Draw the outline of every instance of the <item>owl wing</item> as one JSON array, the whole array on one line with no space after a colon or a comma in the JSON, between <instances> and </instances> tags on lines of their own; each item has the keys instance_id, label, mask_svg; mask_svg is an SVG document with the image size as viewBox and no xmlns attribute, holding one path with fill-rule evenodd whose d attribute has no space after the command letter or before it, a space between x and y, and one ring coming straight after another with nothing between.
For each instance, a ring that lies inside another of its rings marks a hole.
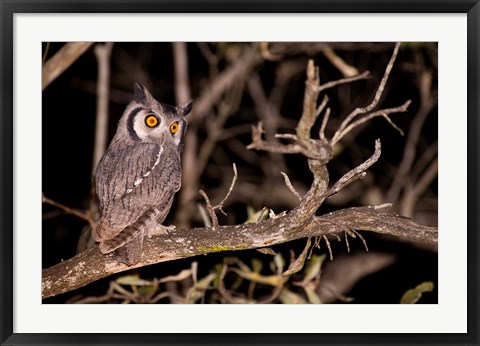
<instances>
[{"instance_id":1,"label":"owl wing","mask_svg":"<svg viewBox=\"0 0 480 346\"><path fill-rule=\"evenodd\" d=\"M100 247L103 253L110 252L126 243L134 237L150 222L154 219L162 221L168 213L172 203L174 193L179 190L181 181L180 159L176 151L171 155L164 154L164 148L156 144L142 144L140 145L130 145L118 148L114 151L109 149L98 165L96 176L97 191L102 212L102 217L94 235L95 240L99 241L112 240Z\"/></svg>"},{"instance_id":2,"label":"owl wing","mask_svg":"<svg viewBox=\"0 0 480 346\"><path fill-rule=\"evenodd\" d=\"M114 145L112 143L98 164L96 171L96 182L97 194L102 212L108 214L109 210L117 205L125 195L129 194L144 178L151 174L152 170L160 163L161 155L163 150L159 145L155 144L125 145Z\"/></svg>"}]
</instances>

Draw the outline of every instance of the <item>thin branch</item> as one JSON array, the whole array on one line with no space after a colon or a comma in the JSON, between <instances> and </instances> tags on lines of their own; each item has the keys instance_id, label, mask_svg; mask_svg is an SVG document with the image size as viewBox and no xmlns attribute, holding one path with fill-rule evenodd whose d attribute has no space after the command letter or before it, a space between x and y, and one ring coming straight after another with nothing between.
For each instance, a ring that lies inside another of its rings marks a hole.
<instances>
[{"instance_id":1,"label":"thin branch","mask_svg":"<svg viewBox=\"0 0 480 346\"><path fill-rule=\"evenodd\" d=\"M49 204L58 208L59 208L69 214L75 215L76 216L88 222L88 223L94 227L95 223L90 216L86 213L66 206L42 195L42 202L45 203Z\"/></svg>"},{"instance_id":2,"label":"thin branch","mask_svg":"<svg viewBox=\"0 0 480 346\"><path fill-rule=\"evenodd\" d=\"M326 244L329 251L330 256L330 260L333 260L333 254L332 252L330 243L326 235L323 235L322 237L324 240Z\"/></svg>"},{"instance_id":3,"label":"thin branch","mask_svg":"<svg viewBox=\"0 0 480 346\"><path fill-rule=\"evenodd\" d=\"M112 41L104 44L97 44L94 48L94 52L97 59L98 68L97 89L97 105L94 149L92 167L92 176L94 175L97 163L98 163L106 150L108 134L109 97L110 81L110 59L113 46Z\"/></svg>"},{"instance_id":4,"label":"thin branch","mask_svg":"<svg viewBox=\"0 0 480 346\"><path fill-rule=\"evenodd\" d=\"M300 142L307 142L311 138L310 133L311 129L315 122L318 116L316 109L316 102L318 97L319 91L319 82L318 71L315 67L313 60L309 60L308 62L306 74L307 75L306 86L304 95L303 112L296 129L296 134ZM328 102L328 98L324 98L322 104Z\"/></svg>"},{"instance_id":5,"label":"thin branch","mask_svg":"<svg viewBox=\"0 0 480 346\"><path fill-rule=\"evenodd\" d=\"M403 136L404 134L402 130L397 126L393 122L388 116L388 114L402 112L406 112L408 107L411 103L411 100L407 100L403 105L397 107L386 109L379 110L366 115L364 117L352 122L339 134L337 138L337 142L341 140L344 136L355 128L372 119L376 117L380 116L384 117L391 126L395 129Z\"/></svg>"},{"instance_id":6,"label":"thin branch","mask_svg":"<svg viewBox=\"0 0 480 346\"><path fill-rule=\"evenodd\" d=\"M218 229L219 226L218 219L215 212L213 207L208 196L203 190L199 190L199 192L205 200L207 207L208 212L212 221L212 227L214 230Z\"/></svg>"},{"instance_id":7,"label":"thin branch","mask_svg":"<svg viewBox=\"0 0 480 346\"><path fill-rule=\"evenodd\" d=\"M59 76L79 58L94 42L71 42L65 44L55 55L46 62L42 68L42 91L53 81Z\"/></svg>"},{"instance_id":8,"label":"thin branch","mask_svg":"<svg viewBox=\"0 0 480 346\"><path fill-rule=\"evenodd\" d=\"M229 189L226 195L222 201L215 207L218 208L225 216L226 214L223 210L223 205L230 195L233 190L234 187L237 179L238 178L238 174L237 169L235 163L233 163L233 169L234 175Z\"/></svg>"},{"instance_id":9,"label":"thin branch","mask_svg":"<svg viewBox=\"0 0 480 346\"><path fill-rule=\"evenodd\" d=\"M329 108L328 107L324 115L319 133L319 138L324 141L327 141L325 134L325 130L329 119L331 109Z\"/></svg>"},{"instance_id":10,"label":"thin branch","mask_svg":"<svg viewBox=\"0 0 480 346\"><path fill-rule=\"evenodd\" d=\"M387 66L385 70L384 75L376 92L374 98L370 104L365 107L361 108L357 108L347 116L347 117L341 124L335 133L331 141L331 145L334 146L340 139L339 137L343 132L345 136L344 130L353 120L358 115L370 112L372 109L376 107L383 93L385 86L399 50L400 43L396 43L393 53Z\"/></svg>"},{"instance_id":11,"label":"thin branch","mask_svg":"<svg viewBox=\"0 0 480 346\"><path fill-rule=\"evenodd\" d=\"M354 181L361 178L365 177L365 171L378 160L381 154L381 143L378 138L375 143L375 150L372 156L363 163L355 168L351 170L343 176L330 188L328 192L328 197L336 193L350 184Z\"/></svg>"},{"instance_id":12,"label":"thin branch","mask_svg":"<svg viewBox=\"0 0 480 346\"><path fill-rule=\"evenodd\" d=\"M348 233L346 232L344 232L344 237L347 248L347 252L350 253L350 248L348 238Z\"/></svg>"},{"instance_id":13,"label":"thin branch","mask_svg":"<svg viewBox=\"0 0 480 346\"><path fill-rule=\"evenodd\" d=\"M230 195L233 190L234 187L238 176L237 169L235 163L233 163L233 167L234 175L232 179L232 182L228 191L226 195L218 205L212 206L210 200L207 195L203 190L198 191L206 201L207 209L212 221L212 228L216 231L219 227L218 219L216 215L215 210L220 210L225 216L226 214L223 209L223 205L226 201Z\"/></svg>"},{"instance_id":14,"label":"thin branch","mask_svg":"<svg viewBox=\"0 0 480 346\"><path fill-rule=\"evenodd\" d=\"M362 241L364 245L365 249L368 252L369 251L366 241L360 233L355 230L352 230L352 232L358 236Z\"/></svg>"},{"instance_id":15,"label":"thin branch","mask_svg":"<svg viewBox=\"0 0 480 346\"><path fill-rule=\"evenodd\" d=\"M283 175L285 182L285 183L294 196L297 197L297 198L300 202L302 199L301 195L296 191L291 182L287 174L283 172L280 173Z\"/></svg>"},{"instance_id":16,"label":"thin branch","mask_svg":"<svg viewBox=\"0 0 480 346\"><path fill-rule=\"evenodd\" d=\"M365 79L369 79L371 76L369 71L366 71L361 74L356 76L345 78L340 79L335 81L328 82L320 86L319 85L318 91L320 92L333 87L343 84L350 83L356 81Z\"/></svg>"},{"instance_id":17,"label":"thin branch","mask_svg":"<svg viewBox=\"0 0 480 346\"><path fill-rule=\"evenodd\" d=\"M348 64L341 58L337 55L331 47L327 45L324 49L323 52L324 54L331 63L346 77L350 77L354 76L358 74L358 70L354 67Z\"/></svg>"},{"instance_id":18,"label":"thin branch","mask_svg":"<svg viewBox=\"0 0 480 346\"><path fill-rule=\"evenodd\" d=\"M252 126L252 143L247 146L247 149L253 149L285 154L302 154L308 158L316 160L328 161L331 156L331 151L329 146L325 146L321 143L310 141L300 143L300 140L293 144L280 144L276 142L270 142L262 140L263 127L263 123L259 122L256 126ZM281 136L288 138L297 138L283 133Z\"/></svg>"}]
</instances>

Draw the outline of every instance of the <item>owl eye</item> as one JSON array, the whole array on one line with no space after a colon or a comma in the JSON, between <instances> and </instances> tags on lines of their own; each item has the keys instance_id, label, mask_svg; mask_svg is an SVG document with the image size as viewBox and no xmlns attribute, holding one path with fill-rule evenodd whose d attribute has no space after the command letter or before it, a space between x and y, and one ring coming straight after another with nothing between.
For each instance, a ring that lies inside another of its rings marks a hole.
<instances>
[{"instance_id":1,"label":"owl eye","mask_svg":"<svg viewBox=\"0 0 480 346\"><path fill-rule=\"evenodd\" d=\"M152 128L158 125L159 123L159 122L158 118L154 115L150 114L151 115L147 115L145 119L145 123L148 127Z\"/></svg>"},{"instance_id":2,"label":"owl eye","mask_svg":"<svg viewBox=\"0 0 480 346\"><path fill-rule=\"evenodd\" d=\"M177 122L175 122L171 124L170 127L170 131L173 135L174 134L178 131L179 127L179 123Z\"/></svg>"}]
</instances>

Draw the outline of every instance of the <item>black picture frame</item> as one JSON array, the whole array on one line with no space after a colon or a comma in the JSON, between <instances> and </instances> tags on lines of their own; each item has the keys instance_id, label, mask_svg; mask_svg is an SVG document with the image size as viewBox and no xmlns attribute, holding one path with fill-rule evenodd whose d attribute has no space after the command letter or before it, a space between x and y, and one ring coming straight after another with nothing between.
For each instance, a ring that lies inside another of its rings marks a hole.
<instances>
[{"instance_id":1,"label":"black picture frame","mask_svg":"<svg viewBox=\"0 0 480 346\"><path fill-rule=\"evenodd\" d=\"M478 295L479 287L478 250L480 246L478 234L479 158L479 76L479 27L480 5L478 0L432 0L414 1L362 0L310 1L306 0L270 1L196 1L192 0L182 1L143 1L127 0L114 2L107 0L91 1L43 0L37 1L11 0L1 0L1 61L0 102L2 111L0 127L1 131L0 182L1 199L0 218L2 227L0 232L1 254L1 345L38 344L126 344L130 345L153 344L270 344L393 344L478 345L479 307ZM14 13L133 13L141 13L236 13L383 13L467 13L468 67L468 128L467 132L468 184L468 332L464 334L247 334L48 334L27 334L13 333L13 228L13 183L14 179L13 164L14 149L13 142L13 19Z\"/></svg>"}]
</instances>

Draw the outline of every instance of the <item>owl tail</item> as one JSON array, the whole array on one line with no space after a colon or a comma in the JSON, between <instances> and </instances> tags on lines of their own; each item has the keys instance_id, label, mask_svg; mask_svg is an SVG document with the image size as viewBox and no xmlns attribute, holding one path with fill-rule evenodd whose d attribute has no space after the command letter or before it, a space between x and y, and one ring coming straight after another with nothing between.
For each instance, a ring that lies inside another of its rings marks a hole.
<instances>
[{"instance_id":1,"label":"owl tail","mask_svg":"<svg viewBox=\"0 0 480 346\"><path fill-rule=\"evenodd\" d=\"M142 231L140 233L124 245L116 250L115 251L116 258L118 262L124 263L130 266L136 264L140 259L142 255L143 243L143 239L144 235Z\"/></svg>"},{"instance_id":2,"label":"owl tail","mask_svg":"<svg viewBox=\"0 0 480 346\"><path fill-rule=\"evenodd\" d=\"M116 250L128 243L138 236L141 232L145 230L146 225L153 221L159 213L158 209L153 207L149 209L132 224L126 227L112 239L104 240L99 243L99 249L102 254L106 254ZM142 242L143 242L143 236L141 238Z\"/></svg>"}]
</instances>

